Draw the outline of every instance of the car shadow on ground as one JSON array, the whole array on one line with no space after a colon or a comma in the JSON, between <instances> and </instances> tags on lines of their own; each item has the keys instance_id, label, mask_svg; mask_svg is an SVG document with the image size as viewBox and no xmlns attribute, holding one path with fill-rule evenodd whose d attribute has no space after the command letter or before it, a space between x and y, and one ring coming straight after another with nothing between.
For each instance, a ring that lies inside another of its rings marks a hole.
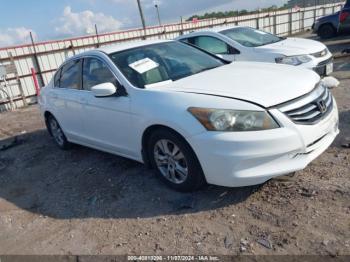
<instances>
[{"instance_id":1,"label":"car shadow on ground","mask_svg":"<svg viewBox=\"0 0 350 262\"><path fill-rule=\"evenodd\" d=\"M348 41L340 43L328 43L330 42L325 43L330 52L334 54L339 53L344 53L345 50L349 48L350 48L350 38Z\"/></svg>"},{"instance_id":2,"label":"car shadow on ground","mask_svg":"<svg viewBox=\"0 0 350 262\"><path fill-rule=\"evenodd\" d=\"M157 179L151 170L136 162L120 157L79 146L74 146L70 151L63 151L57 148L45 130L41 130L18 137L17 142L11 147L0 152L0 210L4 210L12 204L28 211L50 217L61 219L90 218L140 218L189 213L194 213L206 210L212 210L239 203L245 200L252 194L259 189L259 186L242 188L227 188L212 186L208 186L198 192L190 193L180 193L169 189Z\"/></svg>"},{"instance_id":3,"label":"car shadow on ground","mask_svg":"<svg viewBox=\"0 0 350 262\"><path fill-rule=\"evenodd\" d=\"M338 59L334 60L334 72L338 72L338 74L336 78L339 80L344 80L349 78L345 75L339 75L340 72L346 71L350 71L350 55L348 58L340 59Z\"/></svg>"}]
</instances>

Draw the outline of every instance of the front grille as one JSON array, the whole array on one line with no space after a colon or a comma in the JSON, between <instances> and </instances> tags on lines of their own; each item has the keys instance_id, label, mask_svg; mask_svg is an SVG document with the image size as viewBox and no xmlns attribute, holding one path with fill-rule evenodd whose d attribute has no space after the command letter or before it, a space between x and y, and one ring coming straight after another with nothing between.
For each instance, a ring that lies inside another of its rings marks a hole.
<instances>
[{"instance_id":1,"label":"front grille","mask_svg":"<svg viewBox=\"0 0 350 262\"><path fill-rule=\"evenodd\" d=\"M322 76L326 75L326 68L327 64L331 63L333 62L333 58L332 57L328 59L319 63L314 69L315 72Z\"/></svg>"},{"instance_id":2,"label":"front grille","mask_svg":"<svg viewBox=\"0 0 350 262\"><path fill-rule=\"evenodd\" d=\"M296 124L309 125L315 124L324 118L332 111L333 105L333 97L329 89L319 84L312 92L302 97L292 101L279 106L279 110L285 114Z\"/></svg>"},{"instance_id":3,"label":"front grille","mask_svg":"<svg viewBox=\"0 0 350 262\"><path fill-rule=\"evenodd\" d=\"M314 68L314 71L321 76L325 76L326 74L326 66L320 66L322 67L318 67Z\"/></svg>"},{"instance_id":4,"label":"front grille","mask_svg":"<svg viewBox=\"0 0 350 262\"><path fill-rule=\"evenodd\" d=\"M320 58L326 56L328 53L328 49L326 49L322 50L322 51L310 54L311 55L315 57L316 58Z\"/></svg>"},{"instance_id":5,"label":"front grille","mask_svg":"<svg viewBox=\"0 0 350 262\"><path fill-rule=\"evenodd\" d=\"M332 62L333 61L333 57L332 57L328 59L319 63L317 66L318 67L324 66Z\"/></svg>"}]
</instances>

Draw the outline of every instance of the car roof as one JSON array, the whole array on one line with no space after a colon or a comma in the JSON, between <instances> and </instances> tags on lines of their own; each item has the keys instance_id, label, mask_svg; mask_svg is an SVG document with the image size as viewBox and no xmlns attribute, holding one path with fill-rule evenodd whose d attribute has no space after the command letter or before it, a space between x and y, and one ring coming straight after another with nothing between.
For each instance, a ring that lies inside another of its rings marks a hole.
<instances>
[{"instance_id":1,"label":"car roof","mask_svg":"<svg viewBox=\"0 0 350 262\"><path fill-rule=\"evenodd\" d=\"M130 42L118 44L111 45L109 46L101 47L95 50L103 52L109 54L113 53L130 49L144 46L161 43L171 42L171 40L142 40L140 41Z\"/></svg>"},{"instance_id":2,"label":"car roof","mask_svg":"<svg viewBox=\"0 0 350 262\"><path fill-rule=\"evenodd\" d=\"M95 55L97 53L104 53L108 55L113 53L130 49L155 44L171 42L175 42L172 40L141 40L139 41L131 42L127 42L118 44L114 44L109 46L106 46L90 50L80 53L68 58L64 61L60 67L69 62L76 59L80 59L87 56L91 55Z\"/></svg>"},{"instance_id":3,"label":"car roof","mask_svg":"<svg viewBox=\"0 0 350 262\"><path fill-rule=\"evenodd\" d=\"M214 27L206 30L204 31L219 32L226 30L237 28L241 28L246 26L241 26L237 25L233 26L229 25L231 26L224 26Z\"/></svg>"}]
</instances>

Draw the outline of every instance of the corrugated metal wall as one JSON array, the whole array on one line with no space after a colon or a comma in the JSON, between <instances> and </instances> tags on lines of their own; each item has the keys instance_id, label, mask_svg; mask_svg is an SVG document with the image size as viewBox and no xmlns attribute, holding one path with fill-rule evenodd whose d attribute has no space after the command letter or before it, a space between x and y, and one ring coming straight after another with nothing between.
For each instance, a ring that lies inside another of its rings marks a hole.
<instances>
[{"instance_id":1,"label":"corrugated metal wall","mask_svg":"<svg viewBox=\"0 0 350 262\"><path fill-rule=\"evenodd\" d=\"M187 22L176 24L170 24L159 27L148 27L145 33L143 29L123 31L97 35L53 41L36 43L35 46L29 45L13 46L0 49L0 65L10 63L12 55L16 67L24 94L29 103L36 101L35 93L35 88L31 73L31 68L34 68L37 73L40 86L44 86L49 82L57 68L63 63L66 58L75 54L101 46L110 45L122 42L139 41L146 35L146 39L173 39L181 34L205 28L225 25L229 26L234 24L248 26L262 29L269 32L284 36L304 31L311 28L315 18L338 11L342 6L338 4L327 4L314 7L301 8L300 10L283 10L274 12L254 14L228 18L201 20L195 23L191 22ZM9 87L4 89L14 98L14 104L16 108L23 106L23 101L20 97L20 89L14 73L7 76ZM0 91L0 112L11 108L10 104L4 93ZM2 88L4 83L1 82Z\"/></svg>"}]
</instances>

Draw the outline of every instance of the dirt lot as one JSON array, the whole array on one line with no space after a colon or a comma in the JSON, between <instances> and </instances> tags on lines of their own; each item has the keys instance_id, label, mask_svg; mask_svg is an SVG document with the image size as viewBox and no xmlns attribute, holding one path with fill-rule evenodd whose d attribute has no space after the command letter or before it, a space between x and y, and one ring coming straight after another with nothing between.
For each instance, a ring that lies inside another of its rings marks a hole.
<instances>
[{"instance_id":1,"label":"dirt lot","mask_svg":"<svg viewBox=\"0 0 350 262\"><path fill-rule=\"evenodd\" d=\"M45 130L36 106L10 113L0 114L0 139L20 135L16 145L0 152L0 254L183 254L331 254L350 254L350 149L341 147L350 135L350 59L337 60L335 67L337 71L334 75L341 80L341 86L333 92L339 104L341 133L333 145L306 169L290 179L273 180L261 186L233 189L211 186L192 194L182 194L169 190L156 179L151 171L138 163L119 157L78 146L69 151L59 151Z\"/></svg>"}]
</instances>

